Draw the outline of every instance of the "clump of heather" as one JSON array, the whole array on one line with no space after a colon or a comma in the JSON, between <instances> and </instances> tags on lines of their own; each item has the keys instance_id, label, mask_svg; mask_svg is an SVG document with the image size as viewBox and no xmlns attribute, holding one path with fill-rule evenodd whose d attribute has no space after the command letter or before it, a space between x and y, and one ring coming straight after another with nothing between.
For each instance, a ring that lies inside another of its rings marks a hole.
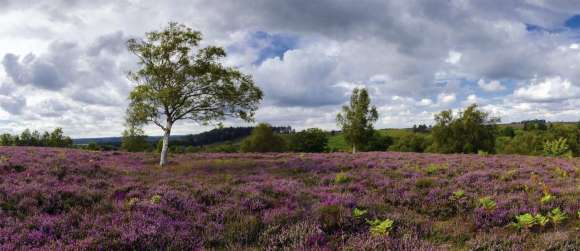
<instances>
[{"instance_id":1,"label":"clump of heather","mask_svg":"<svg viewBox=\"0 0 580 251\"><path fill-rule=\"evenodd\" d=\"M209 153L176 155L165 169L156 167L157 155L141 153L95 152L67 149L0 147L0 250L172 250L223 249L310 250L540 250L573 250L578 247L580 226L580 159L515 156L446 155L386 152L361 153L305 154L275 153L267 154Z\"/></svg>"}]
</instances>

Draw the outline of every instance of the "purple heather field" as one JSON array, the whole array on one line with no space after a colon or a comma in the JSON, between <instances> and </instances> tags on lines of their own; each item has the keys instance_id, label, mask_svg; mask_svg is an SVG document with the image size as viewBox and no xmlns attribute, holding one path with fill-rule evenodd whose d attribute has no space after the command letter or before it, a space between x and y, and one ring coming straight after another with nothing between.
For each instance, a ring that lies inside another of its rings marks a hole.
<instances>
[{"instance_id":1,"label":"purple heather field","mask_svg":"<svg viewBox=\"0 0 580 251\"><path fill-rule=\"evenodd\" d=\"M144 153L98 152L64 149L16 147L1 147L0 152L0 250L284 250L580 250L580 159L515 156L446 155L390 152L311 154L220 154L216 153L173 155L167 168L156 167L158 155ZM541 223L517 225L517 215L545 215L548 221ZM383 232L370 222L389 218L393 223ZM555 219L552 210L560 208L560 219Z\"/></svg>"}]
</instances>

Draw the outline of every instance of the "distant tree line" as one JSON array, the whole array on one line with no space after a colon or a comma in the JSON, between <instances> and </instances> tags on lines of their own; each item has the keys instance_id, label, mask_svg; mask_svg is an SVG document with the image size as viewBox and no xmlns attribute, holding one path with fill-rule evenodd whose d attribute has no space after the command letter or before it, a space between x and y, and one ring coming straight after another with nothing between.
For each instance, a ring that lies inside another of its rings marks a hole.
<instances>
[{"instance_id":1,"label":"distant tree line","mask_svg":"<svg viewBox=\"0 0 580 251\"><path fill-rule=\"evenodd\" d=\"M387 131L373 130L367 134L368 138L357 145L357 151L389 151L412 152L453 153L503 154L537 155L558 156L580 156L580 122L575 124L567 123L551 123L544 120L530 120L508 125L498 125L500 120L479 109L477 105L473 104L455 114L449 110L438 113L435 117L435 124L431 126L421 125L408 129L397 129L391 136ZM327 152L352 150L352 146L345 145L341 148L337 148L329 143L330 138L341 138L348 142L345 138L345 133L338 131L330 131L326 132L320 129L312 128L306 130L285 135L278 135L269 130L267 124L261 124L244 142L239 151L248 152Z\"/></svg>"},{"instance_id":2,"label":"distant tree line","mask_svg":"<svg viewBox=\"0 0 580 251\"><path fill-rule=\"evenodd\" d=\"M249 136L256 127L220 127L198 134L191 134L173 140L167 151L174 153L209 152L238 152L240 147L236 142ZM144 133L142 129L133 125L128 125L122 136L121 150L132 152L151 151L161 152L162 148L162 139L155 143L151 143L147 140L148 136ZM288 135L294 133L294 129L289 126L275 126L270 128L275 134ZM88 147L91 150L109 150L108 145L100 145L95 143ZM214 146L217 142L220 144Z\"/></svg>"},{"instance_id":3,"label":"distant tree line","mask_svg":"<svg viewBox=\"0 0 580 251\"><path fill-rule=\"evenodd\" d=\"M425 124L420 124L418 125L413 125L412 130L413 132L420 133L427 133L431 131L432 127Z\"/></svg>"},{"instance_id":4,"label":"distant tree line","mask_svg":"<svg viewBox=\"0 0 580 251\"><path fill-rule=\"evenodd\" d=\"M234 140L246 137L250 135L252 131L255 127L224 127L222 128L216 128L209 131L194 135L193 134L187 135L178 140L174 142L174 145L196 146L200 146L207 145L217 142L221 142ZM293 129L289 126L276 126L271 128L275 133L282 134L289 134L293 132Z\"/></svg>"},{"instance_id":5,"label":"distant tree line","mask_svg":"<svg viewBox=\"0 0 580 251\"><path fill-rule=\"evenodd\" d=\"M507 125L499 125L500 119L492 116L473 104L457 112L449 110L442 111L434 116L434 124L429 126L425 124L415 125L409 129L396 129L394 134L383 130L375 130L372 125L378 116L376 109L371 105L370 98L365 89L355 89L349 105L344 107L336 119L342 131L326 131L316 128L311 128L296 132L289 127L273 127L265 123L260 124L256 127L234 128L221 128L197 135L191 135L174 143L170 151L175 153L186 152L323 152L346 151L388 151L411 152L499 154L513 154L558 156L562 155L580 156L580 121L576 124L556 124L537 119L524 121ZM232 142L227 140L245 138L242 142ZM211 144L224 141L228 143L218 144Z\"/></svg>"},{"instance_id":6,"label":"distant tree line","mask_svg":"<svg viewBox=\"0 0 580 251\"><path fill-rule=\"evenodd\" d=\"M29 129L25 129L21 134L17 134L13 135L8 133L0 134L0 146L28 146L51 147L73 147L73 142L71 138L64 135L62 128L57 128L50 132L46 131L42 133L36 130L32 131Z\"/></svg>"}]
</instances>

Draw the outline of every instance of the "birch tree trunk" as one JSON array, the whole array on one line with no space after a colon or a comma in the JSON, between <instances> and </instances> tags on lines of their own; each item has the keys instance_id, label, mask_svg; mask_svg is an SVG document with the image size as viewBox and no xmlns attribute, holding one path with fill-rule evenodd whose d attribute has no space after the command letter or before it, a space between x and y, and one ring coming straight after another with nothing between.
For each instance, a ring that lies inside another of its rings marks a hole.
<instances>
[{"instance_id":1,"label":"birch tree trunk","mask_svg":"<svg viewBox=\"0 0 580 251\"><path fill-rule=\"evenodd\" d=\"M160 159L160 166L162 167L166 164L167 160L168 149L170 137L171 130L172 124L168 122L167 126L164 131L163 142L163 144Z\"/></svg>"}]
</instances>

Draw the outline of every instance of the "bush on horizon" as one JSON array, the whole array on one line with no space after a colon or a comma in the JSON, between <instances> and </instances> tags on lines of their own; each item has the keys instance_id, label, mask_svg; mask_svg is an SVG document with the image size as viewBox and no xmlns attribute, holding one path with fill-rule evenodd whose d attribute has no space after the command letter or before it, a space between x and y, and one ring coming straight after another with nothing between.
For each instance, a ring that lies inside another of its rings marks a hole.
<instances>
[{"instance_id":1,"label":"bush on horizon","mask_svg":"<svg viewBox=\"0 0 580 251\"><path fill-rule=\"evenodd\" d=\"M252 131L251 135L242 141L240 148L241 152L282 152L286 150L286 143L284 139L280 136L274 133L270 125L265 123L261 123Z\"/></svg>"},{"instance_id":2,"label":"bush on horizon","mask_svg":"<svg viewBox=\"0 0 580 251\"><path fill-rule=\"evenodd\" d=\"M289 150L296 152L323 152L326 150L328 142L328 137L327 133L322 130L318 128L311 128L298 132L289 136Z\"/></svg>"}]
</instances>

